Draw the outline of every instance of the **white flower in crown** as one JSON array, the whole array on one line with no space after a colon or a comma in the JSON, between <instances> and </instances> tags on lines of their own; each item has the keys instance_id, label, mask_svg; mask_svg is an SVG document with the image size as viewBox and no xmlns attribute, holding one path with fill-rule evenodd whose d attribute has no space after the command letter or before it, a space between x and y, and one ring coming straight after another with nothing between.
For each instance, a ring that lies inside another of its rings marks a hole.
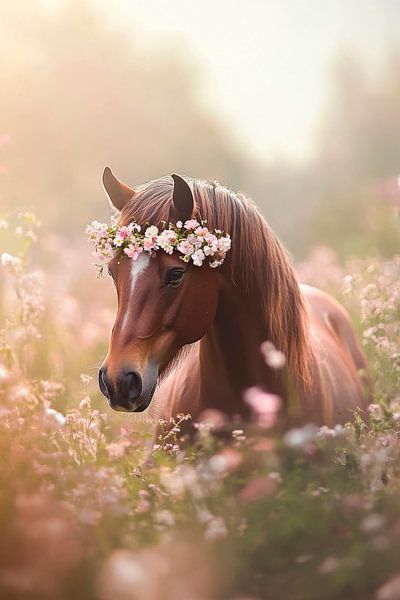
<instances>
[{"instance_id":1,"label":"white flower in crown","mask_svg":"<svg viewBox=\"0 0 400 600\"><path fill-rule=\"evenodd\" d=\"M101 223L97 221L93 221L90 225L87 226L86 231L87 235L92 239L99 240L104 237L108 237L108 225L105 223Z\"/></svg>"},{"instance_id":2,"label":"white flower in crown","mask_svg":"<svg viewBox=\"0 0 400 600\"><path fill-rule=\"evenodd\" d=\"M157 242L159 231L157 227L155 226L148 226L144 233L143 247L145 251L150 251L148 252L155 250L157 247Z\"/></svg>"},{"instance_id":3,"label":"white flower in crown","mask_svg":"<svg viewBox=\"0 0 400 600\"><path fill-rule=\"evenodd\" d=\"M155 226L148 226L144 233L145 238L152 238L156 237L159 233L159 229Z\"/></svg>"},{"instance_id":4,"label":"white flower in crown","mask_svg":"<svg viewBox=\"0 0 400 600\"><path fill-rule=\"evenodd\" d=\"M217 242L219 251L225 252L225 253L231 249L231 238L228 236L224 236L219 238Z\"/></svg>"},{"instance_id":5,"label":"white flower in crown","mask_svg":"<svg viewBox=\"0 0 400 600\"><path fill-rule=\"evenodd\" d=\"M158 235L157 240L157 245L162 249L168 254L172 254L176 246L177 242L177 235L175 231L170 229L165 229Z\"/></svg>"},{"instance_id":6,"label":"white flower in crown","mask_svg":"<svg viewBox=\"0 0 400 600\"><path fill-rule=\"evenodd\" d=\"M194 265L198 266L202 266L203 262L204 261L206 257L204 253L201 249L197 250L191 255L192 262L193 260Z\"/></svg>"}]
</instances>

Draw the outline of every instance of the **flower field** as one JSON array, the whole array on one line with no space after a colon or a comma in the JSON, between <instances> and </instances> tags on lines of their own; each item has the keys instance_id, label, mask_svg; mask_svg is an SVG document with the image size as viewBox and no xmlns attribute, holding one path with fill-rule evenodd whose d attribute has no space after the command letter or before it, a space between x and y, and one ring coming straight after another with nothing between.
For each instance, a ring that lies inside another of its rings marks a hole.
<instances>
[{"instance_id":1,"label":"flower field","mask_svg":"<svg viewBox=\"0 0 400 600\"><path fill-rule=\"evenodd\" d=\"M0 522L0 598L50 600L250 600L288 598L295 600L331 599L392 600L400 597L400 258L353 260L341 267L332 251L319 247L298 269L301 278L334 294L350 311L369 361L375 393L367 422L350 413L348 425L332 429L310 425L278 435L273 428L280 406L279 399L249 389L245 399L255 411L252 423L225 424L222 414L214 414L197 425L198 437L191 445L179 446L180 426L190 416L182 414L151 449L152 427L111 411L97 389L96 370L104 355L115 308L110 283L88 270L90 251L86 246L70 248L54 235L42 233L35 216L25 213L0 220ZM267 358L278 363L285 358L266 345Z\"/></svg>"}]
</instances>

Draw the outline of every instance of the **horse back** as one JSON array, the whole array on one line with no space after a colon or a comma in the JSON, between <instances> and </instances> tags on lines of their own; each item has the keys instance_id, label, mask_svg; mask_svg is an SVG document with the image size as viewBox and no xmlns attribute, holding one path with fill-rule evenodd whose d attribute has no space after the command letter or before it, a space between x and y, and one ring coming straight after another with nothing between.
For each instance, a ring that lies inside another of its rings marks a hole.
<instances>
[{"instance_id":1,"label":"horse back","mask_svg":"<svg viewBox=\"0 0 400 600\"><path fill-rule=\"evenodd\" d=\"M367 363L358 340L350 318L343 306L327 294L316 288L303 284L302 290L307 306L309 318L309 334L314 360L313 371L314 369L313 386L311 392L311 409L314 413L318 422L341 423L350 420L354 411L360 409L365 410L371 395L371 389Z\"/></svg>"}]
</instances>

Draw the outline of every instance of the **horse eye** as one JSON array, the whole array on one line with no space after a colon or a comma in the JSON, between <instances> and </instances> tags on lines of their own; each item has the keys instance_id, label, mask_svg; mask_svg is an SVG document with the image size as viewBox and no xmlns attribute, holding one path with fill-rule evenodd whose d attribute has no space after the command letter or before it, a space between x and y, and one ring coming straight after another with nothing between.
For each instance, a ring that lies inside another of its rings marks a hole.
<instances>
[{"instance_id":1,"label":"horse eye","mask_svg":"<svg viewBox=\"0 0 400 600\"><path fill-rule=\"evenodd\" d=\"M166 284L173 287L177 287L178 286L182 283L184 272L182 269L172 269L167 272L166 279Z\"/></svg>"}]
</instances>

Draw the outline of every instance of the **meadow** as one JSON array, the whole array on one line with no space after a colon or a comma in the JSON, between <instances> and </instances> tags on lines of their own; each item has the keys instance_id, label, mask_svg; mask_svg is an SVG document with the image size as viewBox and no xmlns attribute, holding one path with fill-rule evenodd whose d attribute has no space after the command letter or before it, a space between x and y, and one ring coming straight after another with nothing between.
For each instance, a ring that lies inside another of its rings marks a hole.
<instances>
[{"instance_id":1,"label":"meadow","mask_svg":"<svg viewBox=\"0 0 400 600\"><path fill-rule=\"evenodd\" d=\"M258 391L252 398L253 422L228 424L218 412L196 425L198 438L190 445L180 446L180 425L191 416L182 415L160 435L151 451L152 428L110 411L97 389L96 370L104 355L115 308L110 281L98 280L81 257L91 253L84 243L71 248L54 234L43 232L34 214L21 213L1 218L0 313L0 597L5 599L110 600L203 600L214 599L247 600L286 598L297 600L327 599L392 600L400 597L400 288L400 257L353 259L341 265L332 250L318 247L297 269L301 278L334 294L350 311L369 361L374 388L368 419L349 413L349 423L332 429L311 424L279 435L274 428L279 409Z\"/></svg>"}]
</instances>

